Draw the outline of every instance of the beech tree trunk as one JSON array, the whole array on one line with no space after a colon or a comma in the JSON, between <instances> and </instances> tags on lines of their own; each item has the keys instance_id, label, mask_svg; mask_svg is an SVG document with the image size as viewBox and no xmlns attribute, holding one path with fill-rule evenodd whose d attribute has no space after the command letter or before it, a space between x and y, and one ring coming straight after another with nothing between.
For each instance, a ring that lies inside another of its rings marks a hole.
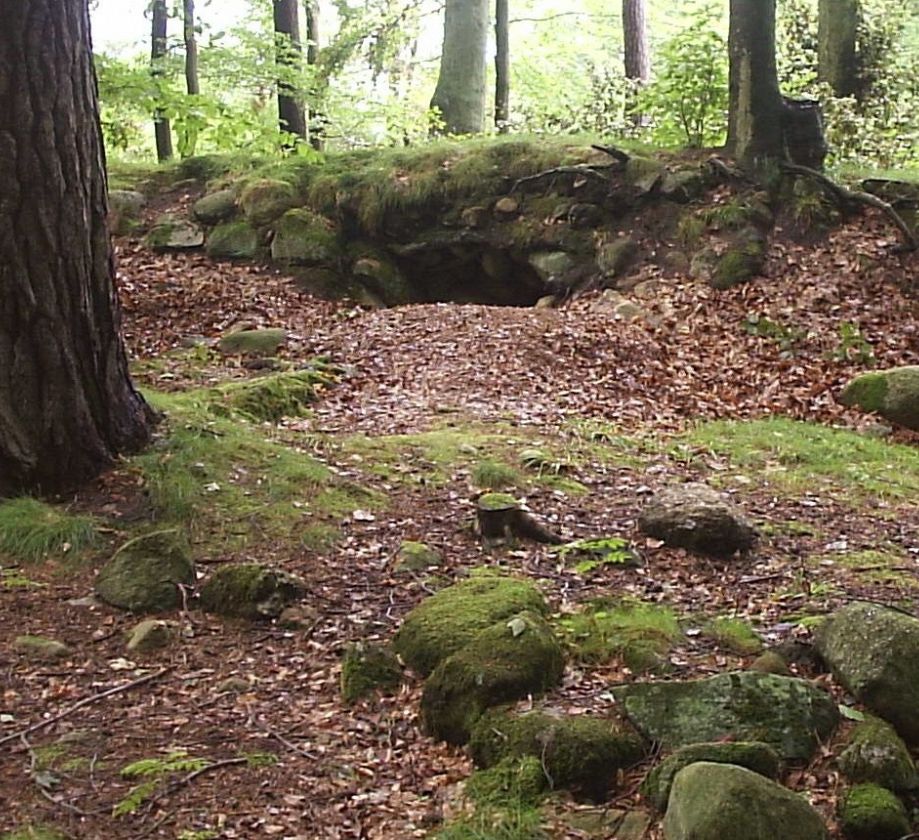
<instances>
[{"instance_id":1,"label":"beech tree trunk","mask_svg":"<svg viewBox=\"0 0 919 840\"><path fill-rule=\"evenodd\" d=\"M818 78L829 85L837 97L853 96L859 93L859 78L856 48L857 30L859 19L859 0L819 0L818 15Z\"/></svg>"},{"instance_id":2,"label":"beech tree trunk","mask_svg":"<svg viewBox=\"0 0 919 840\"><path fill-rule=\"evenodd\" d=\"M196 23L195 0L184 0L183 30L185 49L185 71L187 94L192 95L198 95L200 91L198 64L198 54L196 32Z\"/></svg>"},{"instance_id":3,"label":"beech tree trunk","mask_svg":"<svg viewBox=\"0 0 919 840\"><path fill-rule=\"evenodd\" d=\"M320 18L320 10L317 0L306 0L305 5L307 46L306 57L307 65L315 68L319 60ZM317 111L307 114L307 129L310 145L317 150L322 150L324 146L324 133L322 129L323 115Z\"/></svg>"},{"instance_id":4,"label":"beech tree trunk","mask_svg":"<svg viewBox=\"0 0 919 840\"><path fill-rule=\"evenodd\" d=\"M25 492L49 493L68 489L96 476L121 454L147 442L150 413L131 383L120 333L120 311L114 288L114 269L106 221L107 207L104 161L90 43L88 9L84 0L18 0L4 4L4 24L0 32L0 182L3 186L0 195L0 497Z\"/></svg>"},{"instance_id":5,"label":"beech tree trunk","mask_svg":"<svg viewBox=\"0 0 919 840\"><path fill-rule=\"evenodd\" d=\"M496 37L495 74L495 125L500 134L507 133L509 129L510 66L509 21L509 0L496 0L496 14L495 31Z\"/></svg>"},{"instance_id":6,"label":"beech tree trunk","mask_svg":"<svg viewBox=\"0 0 919 840\"><path fill-rule=\"evenodd\" d=\"M783 103L778 84L775 55L775 0L730 0L729 59L729 124L727 148L739 163L749 168L756 168L768 159L781 159L785 157L782 123Z\"/></svg>"},{"instance_id":7,"label":"beech tree trunk","mask_svg":"<svg viewBox=\"0 0 919 840\"><path fill-rule=\"evenodd\" d=\"M307 139L307 130L304 110L301 100L302 92L290 81L291 77L299 72L301 59L301 44L299 28L298 0L273 0L273 14L276 44L276 62L279 70L278 95L279 127L282 132L287 132L303 139Z\"/></svg>"},{"instance_id":8,"label":"beech tree trunk","mask_svg":"<svg viewBox=\"0 0 919 840\"><path fill-rule=\"evenodd\" d=\"M643 84L649 81L651 69L646 18L645 0L622 0L622 10L624 53L624 71L627 79Z\"/></svg>"},{"instance_id":9,"label":"beech tree trunk","mask_svg":"<svg viewBox=\"0 0 919 840\"><path fill-rule=\"evenodd\" d=\"M446 0L443 48L439 76L430 107L439 109L447 134L479 134L484 128L486 100L486 53L489 18L489 0Z\"/></svg>"},{"instance_id":10,"label":"beech tree trunk","mask_svg":"<svg viewBox=\"0 0 919 840\"><path fill-rule=\"evenodd\" d=\"M151 73L156 80L164 75L163 65L167 54L167 31L168 17L166 0L152 0L151 8L152 16L151 49ZM154 125L157 156L160 163L173 158L173 150L170 121L161 109L157 109L154 113Z\"/></svg>"}]
</instances>

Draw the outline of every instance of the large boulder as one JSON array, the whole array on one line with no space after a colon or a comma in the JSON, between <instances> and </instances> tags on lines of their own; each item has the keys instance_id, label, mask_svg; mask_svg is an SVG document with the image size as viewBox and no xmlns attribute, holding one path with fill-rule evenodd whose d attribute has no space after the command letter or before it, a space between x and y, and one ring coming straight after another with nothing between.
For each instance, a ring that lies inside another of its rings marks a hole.
<instances>
[{"instance_id":1,"label":"large boulder","mask_svg":"<svg viewBox=\"0 0 919 840\"><path fill-rule=\"evenodd\" d=\"M872 782L894 791L907 792L919 789L919 776L912 758L905 744L892 727L883 720L867 715L865 720L856 726L849 735L848 744L838 757L839 768L851 782Z\"/></svg>"},{"instance_id":2,"label":"large boulder","mask_svg":"<svg viewBox=\"0 0 919 840\"><path fill-rule=\"evenodd\" d=\"M676 775L663 825L665 840L807 840L826 840L828 834L820 816L801 796L762 776L745 768L726 764L700 762L689 765Z\"/></svg>"},{"instance_id":3,"label":"large boulder","mask_svg":"<svg viewBox=\"0 0 919 840\"><path fill-rule=\"evenodd\" d=\"M839 719L837 705L829 694L805 680L747 671L721 674L701 680L630 684L614 688L613 694L629 719L648 739L659 742L664 749L673 749L691 744L729 739L766 742L775 748L784 759L808 760L819 740L825 739L835 729Z\"/></svg>"},{"instance_id":4,"label":"large boulder","mask_svg":"<svg viewBox=\"0 0 919 840\"><path fill-rule=\"evenodd\" d=\"M518 759L528 755L539 760L554 789L569 789L596 800L604 798L614 784L619 773L641 761L646 753L645 745L635 731L618 720L589 716L562 716L536 711L517 715L505 709L494 709L483 715L473 727L469 745L476 766L490 768L510 758Z\"/></svg>"},{"instance_id":5,"label":"large boulder","mask_svg":"<svg viewBox=\"0 0 919 840\"><path fill-rule=\"evenodd\" d=\"M682 548L708 555L727 556L750 548L756 540L756 532L737 507L714 489L699 483L686 483L665 488L657 493L640 514L639 527L644 534L661 540L669 546Z\"/></svg>"},{"instance_id":6,"label":"large boulder","mask_svg":"<svg viewBox=\"0 0 919 840\"><path fill-rule=\"evenodd\" d=\"M862 703L893 725L904 739L911 745L919 744L919 620L898 610L867 602L853 602L839 610L817 630L816 646L837 679Z\"/></svg>"},{"instance_id":7,"label":"large boulder","mask_svg":"<svg viewBox=\"0 0 919 840\"><path fill-rule=\"evenodd\" d=\"M278 220L271 246L271 256L274 261L292 265L312 265L332 262L341 255L337 234L333 224L327 219L307 209L297 208L288 211Z\"/></svg>"},{"instance_id":8,"label":"large boulder","mask_svg":"<svg viewBox=\"0 0 919 840\"><path fill-rule=\"evenodd\" d=\"M216 259L250 259L257 254L259 247L259 238L257 230L249 223L245 221L228 221L219 224L211 230L207 237L206 244L207 255Z\"/></svg>"},{"instance_id":9,"label":"large boulder","mask_svg":"<svg viewBox=\"0 0 919 840\"><path fill-rule=\"evenodd\" d=\"M196 580L195 570L187 540L181 532L175 529L168 529L142 535L125 543L99 572L95 582L95 592L100 599L114 606L140 613L172 610L182 605L181 587L194 587Z\"/></svg>"},{"instance_id":10,"label":"large boulder","mask_svg":"<svg viewBox=\"0 0 919 840\"><path fill-rule=\"evenodd\" d=\"M199 600L203 610L222 615L250 619L271 619L279 617L285 608L303 597L306 590L302 580L284 571L267 567L257 563L227 565L218 568L200 588Z\"/></svg>"},{"instance_id":11,"label":"large boulder","mask_svg":"<svg viewBox=\"0 0 919 840\"><path fill-rule=\"evenodd\" d=\"M230 218L236 213L237 197L235 189L222 189L205 195L193 204L193 215L199 221L205 224L212 225Z\"/></svg>"},{"instance_id":12,"label":"large boulder","mask_svg":"<svg viewBox=\"0 0 919 840\"><path fill-rule=\"evenodd\" d=\"M477 634L474 639L439 664L425 682L421 704L421 717L425 730L435 737L454 744L463 744L468 740L472 727L488 708L530 696L540 695L560 681L564 668L564 658L562 649L550 626L542 616L534 612L522 612L498 622Z\"/></svg>"},{"instance_id":13,"label":"large boulder","mask_svg":"<svg viewBox=\"0 0 919 840\"><path fill-rule=\"evenodd\" d=\"M544 615L548 610L543 596L533 584L527 581L507 577L487 576L465 580L446 588L426 599L407 615L394 640L394 648L406 663L423 675L429 675L438 664L470 643L485 629L521 611L530 611Z\"/></svg>"},{"instance_id":14,"label":"large boulder","mask_svg":"<svg viewBox=\"0 0 919 840\"><path fill-rule=\"evenodd\" d=\"M890 421L913 430L919 430L919 365L914 365L861 374L850 381L845 387L840 395L839 399L842 404L851 407L857 407L869 412L875 412Z\"/></svg>"}]
</instances>

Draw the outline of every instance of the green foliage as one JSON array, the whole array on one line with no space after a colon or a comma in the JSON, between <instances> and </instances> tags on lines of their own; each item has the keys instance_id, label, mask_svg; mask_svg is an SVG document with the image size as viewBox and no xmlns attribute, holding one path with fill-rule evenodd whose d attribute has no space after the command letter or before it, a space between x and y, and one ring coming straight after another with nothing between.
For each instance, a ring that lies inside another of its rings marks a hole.
<instances>
[{"instance_id":1,"label":"green foliage","mask_svg":"<svg viewBox=\"0 0 919 840\"><path fill-rule=\"evenodd\" d=\"M784 324L771 319L763 313L757 312L749 312L742 322L742 327L747 334L775 342L785 357L793 355L795 349L807 336L807 330L796 326Z\"/></svg>"},{"instance_id":2,"label":"green foliage","mask_svg":"<svg viewBox=\"0 0 919 840\"><path fill-rule=\"evenodd\" d=\"M578 540L559 547L557 551L558 555L566 561L573 560L577 561L574 566L575 571L582 575L599 568L610 565L615 566L634 566L638 564L638 554L631 548L628 540L620 537Z\"/></svg>"},{"instance_id":3,"label":"green foliage","mask_svg":"<svg viewBox=\"0 0 919 840\"><path fill-rule=\"evenodd\" d=\"M548 836L542 826L541 816L538 811L530 806L520 805L502 808L484 806L476 809L472 815L461 818L447 825L435 834L435 840L545 840Z\"/></svg>"},{"instance_id":4,"label":"green foliage","mask_svg":"<svg viewBox=\"0 0 919 840\"><path fill-rule=\"evenodd\" d=\"M98 533L95 520L90 517L70 514L59 508L28 497L21 497L0 502L0 553L22 562L37 562L54 555L75 554L96 542Z\"/></svg>"},{"instance_id":5,"label":"green foliage","mask_svg":"<svg viewBox=\"0 0 919 840\"><path fill-rule=\"evenodd\" d=\"M481 460L472 469L472 480L474 485L483 489L501 489L515 486L520 478L519 472L506 464L491 460Z\"/></svg>"},{"instance_id":6,"label":"green foliage","mask_svg":"<svg viewBox=\"0 0 919 840\"><path fill-rule=\"evenodd\" d=\"M114 805L112 813L115 817L133 814L154 795L162 778L176 772L191 772L205 768L211 763L207 759L189 757L185 750L176 750L161 758L146 758L130 763L121 769L120 774L123 779L144 779L132 787L120 801Z\"/></svg>"},{"instance_id":7,"label":"green foliage","mask_svg":"<svg viewBox=\"0 0 919 840\"><path fill-rule=\"evenodd\" d=\"M853 362L866 366L872 366L875 361L874 349L864 336L858 324L847 321L839 323L838 332L838 344L828 354L831 359L842 362Z\"/></svg>"}]
</instances>

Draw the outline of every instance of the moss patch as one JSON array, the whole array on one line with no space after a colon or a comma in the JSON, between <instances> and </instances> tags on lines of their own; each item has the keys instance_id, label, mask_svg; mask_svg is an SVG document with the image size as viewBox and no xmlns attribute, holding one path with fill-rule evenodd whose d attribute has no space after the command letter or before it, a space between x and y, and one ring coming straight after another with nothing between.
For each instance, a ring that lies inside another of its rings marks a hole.
<instances>
[{"instance_id":1,"label":"moss patch","mask_svg":"<svg viewBox=\"0 0 919 840\"><path fill-rule=\"evenodd\" d=\"M200 588L199 603L204 610L222 615L251 619L277 618L286 606L304 597L305 587L301 581L285 572L255 563L223 565L209 577Z\"/></svg>"},{"instance_id":2,"label":"moss patch","mask_svg":"<svg viewBox=\"0 0 919 840\"><path fill-rule=\"evenodd\" d=\"M909 834L910 825L904 805L893 793L878 785L868 783L855 786L849 790L842 802L839 811L840 826L843 834L849 840L896 840Z\"/></svg>"},{"instance_id":3,"label":"moss patch","mask_svg":"<svg viewBox=\"0 0 919 840\"><path fill-rule=\"evenodd\" d=\"M277 422L286 417L298 417L306 414L311 403L315 402L319 391L335 380L334 376L325 368L321 366L312 369L274 374L254 379L228 383L211 391L211 411L219 416L230 416L235 414L256 422Z\"/></svg>"},{"instance_id":4,"label":"moss patch","mask_svg":"<svg viewBox=\"0 0 919 840\"><path fill-rule=\"evenodd\" d=\"M762 640L749 624L741 618L719 617L711 620L702 626L702 634L716 642L720 646L738 655L747 656L756 654L761 652L763 648Z\"/></svg>"},{"instance_id":5,"label":"moss patch","mask_svg":"<svg viewBox=\"0 0 919 840\"><path fill-rule=\"evenodd\" d=\"M402 670L394 653L386 647L361 643L349 646L342 659L341 684L341 691L344 702L350 704L376 691L390 692L398 688L402 681Z\"/></svg>"},{"instance_id":6,"label":"moss patch","mask_svg":"<svg viewBox=\"0 0 919 840\"><path fill-rule=\"evenodd\" d=\"M865 720L854 728L850 734L847 745L838 758L839 767L849 780L856 783L871 782L893 791L914 791L919 789L919 775L907 747L892 726L879 718L867 715Z\"/></svg>"},{"instance_id":7,"label":"moss patch","mask_svg":"<svg viewBox=\"0 0 919 840\"><path fill-rule=\"evenodd\" d=\"M257 226L268 225L296 203L296 192L291 183L283 180L267 178L251 180L242 190L239 199L239 205L248 220Z\"/></svg>"}]
</instances>

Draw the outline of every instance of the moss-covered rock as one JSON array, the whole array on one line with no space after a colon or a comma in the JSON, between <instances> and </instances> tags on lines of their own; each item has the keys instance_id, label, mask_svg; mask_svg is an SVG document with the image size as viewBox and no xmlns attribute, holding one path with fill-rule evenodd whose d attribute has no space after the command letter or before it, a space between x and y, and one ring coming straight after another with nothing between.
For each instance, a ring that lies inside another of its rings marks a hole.
<instances>
[{"instance_id":1,"label":"moss-covered rock","mask_svg":"<svg viewBox=\"0 0 919 840\"><path fill-rule=\"evenodd\" d=\"M215 259L250 259L258 253L259 245L259 238L257 230L249 223L244 221L232 221L219 224L211 230L207 237L206 244L206 251L209 256Z\"/></svg>"},{"instance_id":2,"label":"moss-covered rock","mask_svg":"<svg viewBox=\"0 0 919 840\"><path fill-rule=\"evenodd\" d=\"M742 232L732 244L720 255L708 282L712 288L720 290L728 289L747 282L762 273L765 262L766 250L764 238L754 228Z\"/></svg>"},{"instance_id":3,"label":"moss-covered rock","mask_svg":"<svg viewBox=\"0 0 919 840\"><path fill-rule=\"evenodd\" d=\"M72 649L67 645L57 640L42 636L34 635L20 635L13 640L12 649L30 661L39 662L52 662L67 658L72 655Z\"/></svg>"},{"instance_id":4,"label":"moss-covered rock","mask_svg":"<svg viewBox=\"0 0 919 840\"><path fill-rule=\"evenodd\" d=\"M561 647L550 626L542 616L534 612L520 612L485 629L457 652L443 660L435 669L425 683L421 704L421 716L426 731L436 737L454 744L467 742L473 725L488 708L529 696L538 696L560 681L564 668L564 657Z\"/></svg>"},{"instance_id":5,"label":"moss-covered rock","mask_svg":"<svg viewBox=\"0 0 919 840\"><path fill-rule=\"evenodd\" d=\"M219 351L225 354L237 354L267 356L273 356L277 354L283 344L287 341L288 335L286 330L278 328L268 328L266 329L257 329L237 330L226 334L219 339L217 346Z\"/></svg>"},{"instance_id":6,"label":"moss-covered rock","mask_svg":"<svg viewBox=\"0 0 919 840\"><path fill-rule=\"evenodd\" d=\"M148 232L144 239L144 244L150 249L158 252L167 251L176 251L196 249L204 245L205 238L203 229L195 223L187 219L167 217L160 217Z\"/></svg>"},{"instance_id":7,"label":"moss-covered rock","mask_svg":"<svg viewBox=\"0 0 919 840\"><path fill-rule=\"evenodd\" d=\"M129 652L148 653L165 648L175 639L176 633L175 625L171 622L153 619L148 619L139 623L129 634L126 647Z\"/></svg>"},{"instance_id":8,"label":"moss-covered rock","mask_svg":"<svg viewBox=\"0 0 919 840\"><path fill-rule=\"evenodd\" d=\"M838 758L839 767L849 780L856 783L871 782L894 791L907 792L919 789L919 775L907 747L892 727L879 718L867 716L865 720L854 728L850 734L847 745Z\"/></svg>"},{"instance_id":9,"label":"moss-covered rock","mask_svg":"<svg viewBox=\"0 0 919 840\"><path fill-rule=\"evenodd\" d=\"M563 277L578 266L578 260L570 253L563 251L540 251L529 255L528 263L543 281L556 280Z\"/></svg>"},{"instance_id":10,"label":"moss-covered rock","mask_svg":"<svg viewBox=\"0 0 919 840\"><path fill-rule=\"evenodd\" d=\"M629 268L637 257L639 252L639 245L629 237L622 237L599 247L597 254L597 265L601 273L610 278L614 278L620 275Z\"/></svg>"},{"instance_id":11,"label":"moss-covered rock","mask_svg":"<svg viewBox=\"0 0 919 840\"><path fill-rule=\"evenodd\" d=\"M902 612L873 603L853 602L842 608L821 625L816 632L816 646L834 675L857 699L894 726L908 744L919 744L919 620Z\"/></svg>"},{"instance_id":12,"label":"moss-covered rock","mask_svg":"<svg viewBox=\"0 0 919 840\"><path fill-rule=\"evenodd\" d=\"M913 430L919 430L919 364L860 374L847 384L838 398L842 404L869 412L875 412L888 420Z\"/></svg>"},{"instance_id":13,"label":"moss-covered rock","mask_svg":"<svg viewBox=\"0 0 919 840\"><path fill-rule=\"evenodd\" d=\"M98 573L95 583L95 592L99 598L109 604L135 612L156 612L174 609L182 605L180 586L193 587L196 581L195 570L186 536L177 529L168 529L141 535L124 544Z\"/></svg>"},{"instance_id":14,"label":"moss-covered rock","mask_svg":"<svg viewBox=\"0 0 919 840\"><path fill-rule=\"evenodd\" d=\"M395 570L400 572L419 571L442 565L443 559L441 554L422 542L412 541L403 541L396 555Z\"/></svg>"},{"instance_id":15,"label":"moss-covered rock","mask_svg":"<svg viewBox=\"0 0 919 840\"><path fill-rule=\"evenodd\" d=\"M791 676L791 671L786 662L781 655L775 651L769 650L758 656L749 666L750 670L765 673L787 676Z\"/></svg>"},{"instance_id":16,"label":"moss-covered rock","mask_svg":"<svg viewBox=\"0 0 919 840\"><path fill-rule=\"evenodd\" d=\"M849 840L897 840L908 835L910 831L910 823L903 803L890 791L876 784L868 783L855 786L848 791L841 803L839 810L839 822L843 836Z\"/></svg>"},{"instance_id":17,"label":"moss-covered rock","mask_svg":"<svg viewBox=\"0 0 919 840\"><path fill-rule=\"evenodd\" d=\"M829 694L805 680L746 671L721 674L701 680L630 684L614 688L613 693L627 716L648 739L660 742L666 750L691 744L728 739L770 743L785 759L808 759L819 741L831 734L840 720L837 705Z\"/></svg>"},{"instance_id":18,"label":"moss-covered rock","mask_svg":"<svg viewBox=\"0 0 919 840\"><path fill-rule=\"evenodd\" d=\"M316 370L303 370L266 375L250 380L231 382L210 391L210 408L214 414L229 416L238 415L257 422L276 422L285 417L296 417L305 415L317 397L317 387L328 383L332 377Z\"/></svg>"},{"instance_id":19,"label":"moss-covered rock","mask_svg":"<svg viewBox=\"0 0 919 840\"><path fill-rule=\"evenodd\" d=\"M239 205L248 221L259 227L267 225L278 219L296 203L296 192L291 184L285 181L273 179L257 179L247 184L243 189L239 197Z\"/></svg>"},{"instance_id":20,"label":"moss-covered rock","mask_svg":"<svg viewBox=\"0 0 919 840\"><path fill-rule=\"evenodd\" d=\"M406 663L423 675L429 675L438 664L470 643L483 631L496 623L517 613L528 610L543 614L547 613L547 606L541 593L531 582L513 578L485 576L459 582L429 597L407 615L394 640L394 648Z\"/></svg>"},{"instance_id":21,"label":"moss-covered rock","mask_svg":"<svg viewBox=\"0 0 919 840\"><path fill-rule=\"evenodd\" d=\"M298 208L287 211L277 222L271 246L271 256L273 261L291 265L312 265L332 262L342 256L336 229L331 221L305 208Z\"/></svg>"},{"instance_id":22,"label":"moss-covered rock","mask_svg":"<svg viewBox=\"0 0 919 840\"><path fill-rule=\"evenodd\" d=\"M748 769L732 765L698 761L682 769L675 777L663 826L666 840L808 840L826 840L828 834L819 814L800 796Z\"/></svg>"},{"instance_id":23,"label":"moss-covered rock","mask_svg":"<svg viewBox=\"0 0 919 840\"><path fill-rule=\"evenodd\" d=\"M143 211L147 203L147 199L142 193L131 190L110 190L108 195L109 223L111 231L117 235L126 235L131 233L139 227Z\"/></svg>"},{"instance_id":24,"label":"moss-covered rock","mask_svg":"<svg viewBox=\"0 0 919 840\"><path fill-rule=\"evenodd\" d=\"M568 789L592 799L603 799L614 784L618 773L642 760L646 753L643 741L634 730L617 720L585 716L556 716L541 712L518 714L502 709L495 709L484 714L473 727L469 745L474 760L479 767L492 767L508 760L529 756L539 760L550 785L556 789Z\"/></svg>"},{"instance_id":25,"label":"moss-covered rock","mask_svg":"<svg viewBox=\"0 0 919 840\"><path fill-rule=\"evenodd\" d=\"M550 788L546 769L537 757L530 755L508 756L487 769L475 771L466 782L465 793L472 800L478 804L503 806L512 805L536 805Z\"/></svg>"},{"instance_id":26,"label":"moss-covered rock","mask_svg":"<svg viewBox=\"0 0 919 840\"><path fill-rule=\"evenodd\" d=\"M351 279L360 284L372 294L391 306L409 303L416 299L415 291L396 263L380 250L365 245L355 250L354 258L351 267Z\"/></svg>"},{"instance_id":27,"label":"moss-covered rock","mask_svg":"<svg viewBox=\"0 0 919 840\"><path fill-rule=\"evenodd\" d=\"M675 170L665 174L660 189L661 195L670 200L681 204L690 202L702 196L706 189L706 179L700 168Z\"/></svg>"},{"instance_id":28,"label":"moss-covered rock","mask_svg":"<svg viewBox=\"0 0 919 840\"><path fill-rule=\"evenodd\" d=\"M222 189L205 195L194 203L192 212L196 219L205 224L212 225L230 218L235 214L237 205L237 195L235 189Z\"/></svg>"},{"instance_id":29,"label":"moss-covered rock","mask_svg":"<svg viewBox=\"0 0 919 840\"><path fill-rule=\"evenodd\" d=\"M683 768L700 761L740 766L773 780L777 778L781 767L781 758L773 746L760 742L740 742L697 743L683 748L666 758L649 773L642 784L642 792L659 812L666 810L674 778Z\"/></svg>"},{"instance_id":30,"label":"moss-covered rock","mask_svg":"<svg viewBox=\"0 0 919 840\"><path fill-rule=\"evenodd\" d=\"M398 688L402 681L402 669L395 654L387 647L375 644L356 643L347 649L342 660L341 681L341 691L344 702L352 703L376 691L390 692Z\"/></svg>"},{"instance_id":31,"label":"moss-covered rock","mask_svg":"<svg viewBox=\"0 0 919 840\"><path fill-rule=\"evenodd\" d=\"M199 598L201 607L206 611L222 615L255 620L277 618L285 607L303 597L306 590L303 582L291 574L255 563L225 565L217 569L200 588Z\"/></svg>"}]
</instances>

